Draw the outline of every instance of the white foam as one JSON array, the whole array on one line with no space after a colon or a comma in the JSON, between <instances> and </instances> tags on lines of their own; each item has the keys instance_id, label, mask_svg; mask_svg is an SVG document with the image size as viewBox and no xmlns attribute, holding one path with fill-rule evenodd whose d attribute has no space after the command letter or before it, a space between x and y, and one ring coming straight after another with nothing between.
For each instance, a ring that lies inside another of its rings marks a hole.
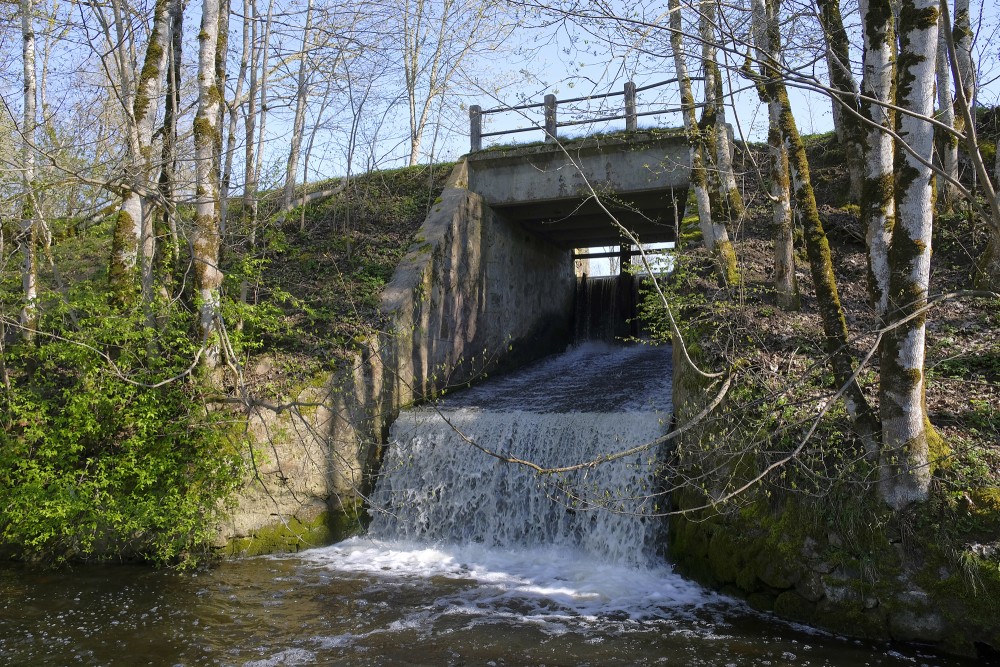
<instances>
[{"instance_id":1,"label":"white foam","mask_svg":"<svg viewBox=\"0 0 1000 667\"><path fill-rule=\"evenodd\" d=\"M677 575L666 565L640 567L597 560L589 553L576 549L553 547L506 549L474 544L457 545L449 544L429 545L355 538L329 547L302 552L299 557L320 566L335 570L372 575L376 584L414 586L430 580L451 580L454 584L435 602L440 611L452 614L506 616L519 621L571 619L582 621L613 617L635 620L678 617L699 608L729 601Z\"/></svg>"},{"instance_id":2,"label":"white foam","mask_svg":"<svg viewBox=\"0 0 1000 667\"><path fill-rule=\"evenodd\" d=\"M658 539L656 470L660 453L655 446L564 474L540 474L526 466L500 461L479 448L553 468L597 460L655 440L666 431L670 378L669 349L616 348L592 342L515 375L448 399L442 406L404 411L391 428L390 445L371 501L372 522L368 536L301 554L317 566L368 575L374 587L424 588L438 590L434 604L400 622L426 626L428 616L463 615L472 623L501 619L541 624L550 633L567 632L567 624L674 618L724 599L677 575L651 552Z\"/></svg>"},{"instance_id":3,"label":"white foam","mask_svg":"<svg viewBox=\"0 0 1000 667\"><path fill-rule=\"evenodd\" d=\"M390 431L393 442L383 464L383 473L371 499L372 524L369 533L376 538L431 542L475 542L503 548L553 546L581 548L599 559L638 565L648 562L648 539L656 523L652 516L663 499L657 496L654 476L657 448L638 451L616 460L559 474L540 474L523 464L503 462L475 447L470 441L500 456L513 457L547 468L574 466L594 461L653 441L667 429L662 415L656 412L559 414L524 411L496 412L462 408L440 413L425 408L402 414Z\"/></svg>"},{"instance_id":4,"label":"white foam","mask_svg":"<svg viewBox=\"0 0 1000 667\"><path fill-rule=\"evenodd\" d=\"M319 636L313 637L311 641L316 645L318 650L327 650L335 648L344 648L352 646L358 640L368 635L357 635L348 633L332 636Z\"/></svg>"},{"instance_id":5,"label":"white foam","mask_svg":"<svg viewBox=\"0 0 1000 667\"><path fill-rule=\"evenodd\" d=\"M283 650L270 657L264 659L249 661L244 663L244 667L272 667L315 664L316 658L316 653L302 649L292 648Z\"/></svg>"}]
</instances>

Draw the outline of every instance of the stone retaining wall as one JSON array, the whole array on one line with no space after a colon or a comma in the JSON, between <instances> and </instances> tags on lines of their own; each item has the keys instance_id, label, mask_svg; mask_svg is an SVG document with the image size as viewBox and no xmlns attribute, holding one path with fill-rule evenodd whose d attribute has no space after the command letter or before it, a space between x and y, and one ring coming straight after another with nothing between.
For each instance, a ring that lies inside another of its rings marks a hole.
<instances>
[{"instance_id":1,"label":"stone retaining wall","mask_svg":"<svg viewBox=\"0 0 1000 667\"><path fill-rule=\"evenodd\" d=\"M361 342L352 365L302 391L287 409L258 408L250 420L255 476L245 485L218 536L230 553L256 553L297 549L331 541L359 523L363 497L371 485L389 426L404 406L431 399L440 391L475 381L481 374L512 368L562 348L569 341L575 281L570 253L552 246L492 211L480 196L468 190L465 161L460 162L382 295L382 329Z\"/></svg>"}]
</instances>

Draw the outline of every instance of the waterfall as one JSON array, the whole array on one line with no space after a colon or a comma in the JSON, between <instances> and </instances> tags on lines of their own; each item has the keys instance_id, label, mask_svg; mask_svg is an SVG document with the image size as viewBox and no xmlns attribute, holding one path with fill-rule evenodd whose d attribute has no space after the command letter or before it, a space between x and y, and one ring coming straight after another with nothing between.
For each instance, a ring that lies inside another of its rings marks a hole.
<instances>
[{"instance_id":1,"label":"waterfall","mask_svg":"<svg viewBox=\"0 0 1000 667\"><path fill-rule=\"evenodd\" d=\"M637 308L642 299L641 291L648 277L627 275L623 276L614 275L593 277L583 276L578 278L575 298L574 331L574 338L576 342L595 341L612 342L618 338L642 335L642 323L637 320Z\"/></svg>"},{"instance_id":2,"label":"waterfall","mask_svg":"<svg viewBox=\"0 0 1000 667\"><path fill-rule=\"evenodd\" d=\"M436 543L477 543L487 547L512 549L554 546L581 550L603 562L636 565L648 563L657 523L652 517L662 502L655 489L656 447L648 448L611 461L560 474L540 474L525 465L500 461L475 445L501 456L529 461L546 469L586 463L654 440L665 432L669 415L670 349L641 346L618 348L592 342L514 375L462 393L437 405L403 412L390 430L391 442L372 500L373 521L368 534L376 539Z\"/></svg>"}]
</instances>

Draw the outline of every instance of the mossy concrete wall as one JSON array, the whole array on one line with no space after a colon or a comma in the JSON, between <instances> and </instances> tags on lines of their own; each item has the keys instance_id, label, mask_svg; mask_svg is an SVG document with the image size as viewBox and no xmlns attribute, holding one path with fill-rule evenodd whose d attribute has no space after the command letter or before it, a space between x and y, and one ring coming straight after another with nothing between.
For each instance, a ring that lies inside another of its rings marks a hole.
<instances>
[{"instance_id":1,"label":"mossy concrete wall","mask_svg":"<svg viewBox=\"0 0 1000 667\"><path fill-rule=\"evenodd\" d=\"M933 502L904 513L892 511L879 500L876 490L857 483L823 497L774 489L767 493L749 492L736 502L715 505L711 499L721 497L720 478L735 487L756 475L762 466L719 454L719 440L739 437L740 416L724 401L713 420L677 438L675 454L683 475L694 483L672 494L673 509L682 513L670 517L667 552L679 571L708 586L744 598L757 609L849 636L930 644L948 652L995 657L1000 646L1000 574L990 553L977 553L975 546L962 554L945 534ZM683 424L700 412L715 395L714 386L694 372L675 348L673 396L676 423Z\"/></svg>"},{"instance_id":2,"label":"mossy concrete wall","mask_svg":"<svg viewBox=\"0 0 1000 667\"><path fill-rule=\"evenodd\" d=\"M480 196L468 190L465 162L460 162L382 295L381 325L359 344L352 361L331 377L320 378L279 410L263 406L255 410L250 421L254 469L220 531L220 544L228 544L230 553L295 549L331 541L362 525L363 495L370 489L389 427L402 407L431 399L448 388L464 385L485 374L514 367L564 347L570 338L575 282L571 252L556 248L495 213Z\"/></svg>"}]
</instances>

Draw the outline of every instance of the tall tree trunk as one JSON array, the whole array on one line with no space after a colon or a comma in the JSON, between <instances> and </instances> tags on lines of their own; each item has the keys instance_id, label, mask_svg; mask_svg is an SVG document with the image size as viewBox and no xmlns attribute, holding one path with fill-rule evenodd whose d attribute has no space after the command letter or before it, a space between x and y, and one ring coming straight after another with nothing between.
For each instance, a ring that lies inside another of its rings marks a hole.
<instances>
[{"instance_id":1,"label":"tall tree trunk","mask_svg":"<svg viewBox=\"0 0 1000 667\"><path fill-rule=\"evenodd\" d=\"M221 210L220 215L221 219L220 227L224 236L228 222L228 204L231 186L234 157L236 150L237 129L239 110L243 103L243 87L247 78L253 46L251 42L251 24L249 1L243 0L242 43L239 68L232 100L226 104L228 115L228 127L226 135L226 145L222 169L220 195ZM247 138L248 145L251 140Z\"/></svg>"},{"instance_id":2,"label":"tall tree trunk","mask_svg":"<svg viewBox=\"0 0 1000 667\"><path fill-rule=\"evenodd\" d=\"M231 11L231 0L219 0L219 17L218 40L215 57L215 68L216 86L220 96L217 123L217 133L213 166L219 186L219 228L220 238L224 238L226 233L228 202L222 195L223 152L226 104L225 98L227 77L229 26ZM225 247L220 244L220 254Z\"/></svg>"},{"instance_id":3,"label":"tall tree trunk","mask_svg":"<svg viewBox=\"0 0 1000 667\"><path fill-rule=\"evenodd\" d=\"M880 464L880 489L887 504L896 509L927 498L930 484L929 439L935 436L927 418L924 397L925 312L929 282L933 212L932 169L927 165L933 157L934 127L924 119L934 112L934 85L938 22L937 0L902 0L899 22L900 40L897 80L897 104L911 113L899 114L897 124L898 139L925 162L899 147L895 157L897 219L892 227L889 251L889 295L886 319L891 328L883 338L881 353L880 410L883 429L883 448Z\"/></svg>"},{"instance_id":4,"label":"tall tree trunk","mask_svg":"<svg viewBox=\"0 0 1000 667\"><path fill-rule=\"evenodd\" d=\"M216 62L220 41L220 0L203 0L203 12L199 38L198 83L198 104L194 125L194 137L196 166L195 221L193 246L194 284L197 296L199 334L207 346L202 365L212 371L219 366L221 353L217 321L220 302L220 290L223 276L218 264L220 247L218 173L216 169L219 140L219 121L222 98L218 85Z\"/></svg>"},{"instance_id":5,"label":"tall tree trunk","mask_svg":"<svg viewBox=\"0 0 1000 667\"><path fill-rule=\"evenodd\" d=\"M979 282L982 286L993 291L1000 293L1000 220L995 220L991 228L987 248L980 266L981 278ZM995 199L995 208L1000 210L1000 149L996 154L995 175L995 181L997 185Z\"/></svg>"},{"instance_id":6,"label":"tall tree trunk","mask_svg":"<svg viewBox=\"0 0 1000 667\"><path fill-rule=\"evenodd\" d=\"M163 139L159 185L159 191L164 207L153 223L156 240L154 251L153 272L163 295L168 295L179 256L179 243L177 227L177 205L175 200L177 153L177 121L180 110L180 78L182 59L183 13L183 0L170 0L170 25L169 54L164 105Z\"/></svg>"},{"instance_id":7,"label":"tall tree trunk","mask_svg":"<svg viewBox=\"0 0 1000 667\"><path fill-rule=\"evenodd\" d=\"M706 145L697 120L692 86L684 55L683 30L680 0L668 0L670 19L670 39L680 93L683 118L690 151L691 170L690 183L694 192L703 244L713 255L718 263L723 279L730 283L737 280L736 258L726 227L713 221L708 175L705 158Z\"/></svg>"},{"instance_id":8,"label":"tall tree trunk","mask_svg":"<svg viewBox=\"0 0 1000 667\"><path fill-rule=\"evenodd\" d=\"M243 19L250 23L250 54L247 109L244 118L244 187L242 205L242 221L245 233L250 234L256 220L257 184L255 149L257 112L257 98L259 94L258 75L258 58L264 55L264 48L258 45L257 7L256 0L247 0L247 16Z\"/></svg>"},{"instance_id":9,"label":"tall tree trunk","mask_svg":"<svg viewBox=\"0 0 1000 667\"><path fill-rule=\"evenodd\" d=\"M794 228L792 214L788 154L781 136L781 106L778 100L771 99L763 82L767 74L766 62L777 62L780 51L780 33L776 9L772 3L765 7L763 3L755 3L753 8L752 25L756 55L760 70L759 76L754 76L760 97L768 106L769 119L768 138L770 178L770 196L772 203L772 223L774 238L774 284L778 306L785 310L799 310L800 299L795 271L793 234Z\"/></svg>"},{"instance_id":10,"label":"tall tree trunk","mask_svg":"<svg viewBox=\"0 0 1000 667\"><path fill-rule=\"evenodd\" d=\"M22 148L22 170L21 179L22 189L21 218L18 239L23 260L21 273L23 302L20 314L21 335L24 340L33 340L38 324L37 261L37 239L35 187L35 131L37 123L36 96L36 66L34 20L34 8L32 0L20 0L22 38L23 89Z\"/></svg>"},{"instance_id":11,"label":"tall tree trunk","mask_svg":"<svg viewBox=\"0 0 1000 667\"><path fill-rule=\"evenodd\" d=\"M957 68L961 82L956 84L955 95L962 94L970 109L974 109L975 96L977 83L975 69L972 56L972 40L973 36L970 18L970 5L969 0L954 0L954 19L952 31L952 35L955 45ZM954 109L957 131L964 132L965 126L964 117L956 101Z\"/></svg>"},{"instance_id":12,"label":"tall tree trunk","mask_svg":"<svg viewBox=\"0 0 1000 667\"><path fill-rule=\"evenodd\" d=\"M709 180L710 186L717 191L720 205L713 207L713 214L720 223L734 220L743 214L744 208L733 171L732 158L732 147L729 137L729 130L725 118L723 87L716 52L717 38L716 21L718 0L701 0L699 7L700 14L699 31L702 44L702 56L705 105L701 124L707 148L705 157L711 161Z\"/></svg>"},{"instance_id":13,"label":"tall tree trunk","mask_svg":"<svg viewBox=\"0 0 1000 667\"><path fill-rule=\"evenodd\" d=\"M150 195L158 186L153 181L152 145L156 103L160 96L161 82L164 76L170 30L170 0L155 0L153 26L148 41L142 68L135 83L135 92L131 107L126 114L127 155L126 160L126 182L123 187L123 201L116 220L112 241L112 255L109 270L109 278L117 299L126 304L136 283L136 266L140 263L141 286L145 287L151 283L153 247L152 225L154 205Z\"/></svg>"},{"instance_id":14,"label":"tall tree trunk","mask_svg":"<svg viewBox=\"0 0 1000 667\"><path fill-rule=\"evenodd\" d=\"M824 332L825 344L835 380L842 389L846 408L855 428L870 453L876 450L877 426L873 412L854 376L854 360L850 352L847 326L835 279L829 245L817 208L804 145L797 129L784 81L775 59L765 58L764 86L769 98L777 101L780 107L779 122L780 132L788 154L792 189L795 199L795 213L803 228L816 295ZM753 0L758 15L767 16L761 0ZM762 49L765 54L776 52L767 39ZM776 30L769 33L775 37Z\"/></svg>"},{"instance_id":15,"label":"tall tree trunk","mask_svg":"<svg viewBox=\"0 0 1000 667\"><path fill-rule=\"evenodd\" d=\"M721 73L717 71L715 79L716 93L715 97L718 102L715 127L717 146L717 162L721 186L731 220L737 220L745 214L745 207L735 175L733 160L734 144L726 118L725 109L725 98Z\"/></svg>"},{"instance_id":16,"label":"tall tree trunk","mask_svg":"<svg viewBox=\"0 0 1000 667\"><path fill-rule=\"evenodd\" d=\"M252 202L252 224L249 231L251 248L256 245L256 235L259 212L259 199L257 195L259 191L263 160L263 147L266 134L268 111L269 76L270 72L267 48L271 36L274 5L274 0L269 0L268 9L260 54L261 58L260 65L261 74L259 88L259 100L258 104L259 122L256 134L256 148L255 152L253 190L255 196Z\"/></svg>"},{"instance_id":17,"label":"tall tree trunk","mask_svg":"<svg viewBox=\"0 0 1000 667\"><path fill-rule=\"evenodd\" d=\"M868 251L869 289L873 304L880 318L884 317L887 308L889 272L888 263L889 236L895 217L893 178L894 144L890 133L894 125L894 115L890 106L893 102L893 82L895 69L894 50L894 19L891 0L860 0L864 39L864 74L862 82L862 114L867 120L864 181L862 189L861 208L862 221L865 226Z\"/></svg>"},{"instance_id":18,"label":"tall tree trunk","mask_svg":"<svg viewBox=\"0 0 1000 667\"><path fill-rule=\"evenodd\" d=\"M958 137L952 132L938 129L937 149L942 177L938 181L939 207L947 213L953 209L956 197L955 187L949 179L958 180ZM948 47L945 29L939 25L936 74L938 105L938 120L949 128L954 129L956 116L952 96L952 79ZM943 21L945 15L941 15L938 20Z\"/></svg>"},{"instance_id":19,"label":"tall tree trunk","mask_svg":"<svg viewBox=\"0 0 1000 667\"><path fill-rule=\"evenodd\" d=\"M861 196L863 176L863 129L855 115L849 111L857 109L858 85L850 67L850 43L842 19L839 0L818 0L820 11L820 18L826 41L826 57L831 87L837 91L836 97L832 100L833 118L837 138L845 147L850 182L849 199L857 202Z\"/></svg>"},{"instance_id":20,"label":"tall tree trunk","mask_svg":"<svg viewBox=\"0 0 1000 667\"><path fill-rule=\"evenodd\" d=\"M938 28L945 33L953 76L956 83L955 105L958 110L956 117L956 131L961 118L962 124L962 140L973 168L973 174L988 201L991 210L986 219L989 237L986 250L976 263L975 283L982 288L1000 291L1000 178L995 188L989 174L989 169L982 157L975 125L974 110L969 102L972 95L966 88L966 81L971 80L973 75L967 77L962 74L962 66L971 67L968 63L963 63L967 58L959 47L958 36L947 30L949 9L946 0L941 0L939 7L942 17ZM967 12L966 4L960 11ZM966 26L957 30L969 30ZM972 190L977 190L975 182Z\"/></svg>"},{"instance_id":21,"label":"tall tree trunk","mask_svg":"<svg viewBox=\"0 0 1000 667\"><path fill-rule=\"evenodd\" d=\"M768 138L771 173L772 222L774 238L774 283L779 307L785 310L798 310L800 306L800 298L794 262L794 228L791 205L788 153L781 139L780 127L781 109L778 103L769 103L769 125Z\"/></svg>"},{"instance_id":22,"label":"tall tree trunk","mask_svg":"<svg viewBox=\"0 0 1000 667\"><path fill-rule=\"evenodd\" d=\"M302 42L299 55L300 59L296 85L296 101L289 155L287 160L282 205L283 210L289 210L293 205L295 189L297 182L297 172L303 139L306 108L308 100L308 88L307 73L309 69L309 41L311 37L313 4L311 0L307 0L306 17L302 35Z\"/></svg>"}]
</instances>

